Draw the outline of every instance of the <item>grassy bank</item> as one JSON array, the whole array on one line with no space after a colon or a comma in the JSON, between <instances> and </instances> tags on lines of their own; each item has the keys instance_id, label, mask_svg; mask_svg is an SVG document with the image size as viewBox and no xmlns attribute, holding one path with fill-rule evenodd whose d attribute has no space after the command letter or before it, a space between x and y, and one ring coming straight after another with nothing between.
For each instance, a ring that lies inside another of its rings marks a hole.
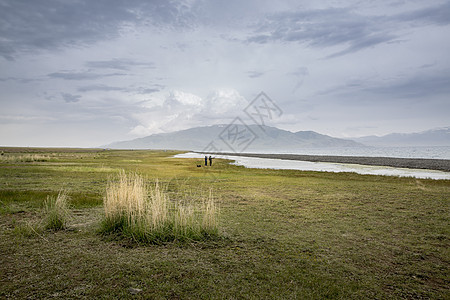
<instances>
[{"instance_id":1,"label":"grassy bank","mask_svg":"<svg viewBox=\"0 0 450 300\"><path fill-rule=\"evenodd\" d=\"M450 182L352 174L250 169L231 165L217 158L212 167L196 167L200 160L171 158L176 152L150 151L107 151L71 149L21 149L7 148L0 161L0 298L63 298L74 297L101 298L124 297L196 299L201 298L354 298L449 298L450 244L449 214ZM109 177L118 175L122 170L143 174L151 186L157 179L171 200L194 202L209 198L210 188L220 209L219 222L220 239L183 243L171 242L160 245L142 245L129 240L113 239L98 234L103 214L103 204ZM45 218L44 203L48 197L56 198L61 189L67 191L70 217L63 230L55 231L42 229Z\"/></svg>"}]
</instances>

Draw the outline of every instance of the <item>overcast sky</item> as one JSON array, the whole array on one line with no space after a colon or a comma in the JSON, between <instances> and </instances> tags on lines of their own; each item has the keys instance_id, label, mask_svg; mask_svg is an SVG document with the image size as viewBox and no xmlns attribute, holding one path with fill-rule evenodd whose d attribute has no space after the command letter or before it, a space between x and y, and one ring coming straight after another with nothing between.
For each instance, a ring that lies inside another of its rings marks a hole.
<instances>
[{"instance_id":1,"label":"overcast sky","mask_svg":"<svg viewBox=\"0 0 450 300\"><path fill-rule=\"evenodd\" d=\"M291 131L312 130L337 137L353 137L394 132L413 132L450 125L450 1L397 0L387 1L332 0L322 1L261 1L229 0L225 1L67 0L0 0L0 146L98 146L107 143L198 126L228 123L238 116L251 125L243 110L262 90L276 103L283 113L268 124Z\"/></svg>"}]
</instances>

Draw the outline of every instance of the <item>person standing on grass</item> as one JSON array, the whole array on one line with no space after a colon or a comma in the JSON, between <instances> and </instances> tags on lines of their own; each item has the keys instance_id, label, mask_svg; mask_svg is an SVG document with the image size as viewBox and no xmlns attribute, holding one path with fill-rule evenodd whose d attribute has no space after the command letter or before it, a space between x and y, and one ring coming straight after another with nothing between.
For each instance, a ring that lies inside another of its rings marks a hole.
<instances>
[{"instance_id":1,"label":"person standing on grass","mask_svg":"<svg viewBox=\"0 0 450 300\"><path fill-rule=\"evenodd\" d=\"M208 164L208 158L209 157L205 156L205 166L209 165Z\"/></svg>"},{"instance_id":2,"label":"person standing on grass","mask_svg":"<svg viewBox=\"0 0 450 300\"><path fill-rule=\"evenodd\" d=\"M211 167L212 165L212 159L214 159L210 156L209 157L209 161Z\"/></svg>"}]
</instances>

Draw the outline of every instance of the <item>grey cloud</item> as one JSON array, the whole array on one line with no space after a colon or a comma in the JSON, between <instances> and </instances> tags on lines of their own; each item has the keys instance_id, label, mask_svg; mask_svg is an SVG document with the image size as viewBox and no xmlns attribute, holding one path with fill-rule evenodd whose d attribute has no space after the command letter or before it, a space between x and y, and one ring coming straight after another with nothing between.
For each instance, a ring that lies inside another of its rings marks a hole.
<instances>
[{"instance_id":1,"label":"grey cloud","mask_svg":"<svg viewBox=\"0 0 450 300\"><path fill-rule=\"evenodd\" d=\"M375 46L379 44L391 42L397 38L395 35L385 34L382 34L378 35L370 35L365 37L361 37L361 38L352 42L350 46L342 51L337 52L328 56L327 57L327 58L331 58L341 56L347 54L353 53L363 49L368 48Z\"/></svg>"},{"instance_id":2,"label":"grey cloud","mask_svg":"<svg viewBox=\"0 0 450 300\"><path fill-rule=\"evenodd\" d=\"M247 42L258 43L266 43L276 41L305 43L311 46L320 47L343 45L346 49L334 55L343 55L383 43L390 42L398 38L392 30L400 25L405 27L423 24L450 25L450 2L390 16L359 15L353 8L335 8L308 10L287 10L270 14L269 11L277 11L277 4L266 1L262 3L257 1L229 1L225 4L220 1L178 1L156 0L151 1L139 0L130 1L110 0L81 0L75 1L41 0L28 1L24 0L0 0L0 55L11 61L20 52L34 53L40 50L49 50L72 46L90 45L99 41L120 36L123 28L130 27L156 27L179 31L194 29L200 26L214 27L220 23L221 36L234 35L226 29L236 28L248 35ZM88 67L127 70L130 66L153 67L130 61L116 60L87 62ZM250 24L257 24L252 32L248 32Z\"/></svg>"},{"instance_id":3,"label":"grey cloud","mask_svg":"<svg viewBox=\"0 0 450 300\"><path fill-rule=\"evenodd\" d=\"M417 99L415 98L424 99L431 98L440 95L446 95L450 94L450 70L447 70L441 73L437 72L433 72L433 74L419 74L387 85L374 87L369 87L365 89L368 92L377 94L388 95L393 98L398 98Z\"/></svg>"},{"instance_id":4,"label":"grey cloud","mask_svg":"<svg viewBox=\"0 0 450 300\"><path fill-rule=\"evenodd\" d=\"M66 121L74 121L95 120L111 118L131 119L129 117L142 110L136 101L130 101L119 99L112 97L106 97L84 98L83 95L72 93L61 93L55 95L56 97L52 99L53 101L46 101L41 103L42 115L48 115L55 116L54 112L58 112L57 117L56 118L65 120ZM82 105L76 105L81 103L82 100ZM58 99L61 101L54 101Z\"/></svg>"},{"instance_id":5,"label":"grey cloud","mask_svg":"<svg viewBox=\"0 0 450 300\"><path fill-rule=\"evenodd\" d=\"M127 74L121 73L116 73L102 74L87 72L55 72L47 75L48 77L52 78L68 80L89 80L102 78L116 76L122 76Z\"/></svg>"},{"instance_id":6,"label":"grey cloud","mask_svg":"<svg viewBox=\"0 0 450 300\"><path fill-rule=\"evenodd\" d=\"M22 123L27 123L34 124L48 121L52 121L56 118L52 117L38 116L33 115L29 115L17 114L12 115L8 114L10 115L0 115L0 122L1 124Z\"/></svg>"},{"instance_id":7,"label":"grey cloud","mask_svg":"<svg viewBox=\"0 0 450 300\"><path fill-rule=\"evenodd\" d=\"M139 62L131 60L125 59L111 59L113 60L99 61L90 61L86 63L86 66L90 68L109 69L124 70L130 70L131 67L136 67L151 68L151 69L155 68L154 64L150 62Z\"/></svg>"},{"instance_id":8,"label":"grey cloud","mask_svg":"<svg viewBox=\"0 0 450 300\"><path fill-rule=\"evenodd\" d=\"M53 100L57 98L55 95L50 94L46 92L43 92L41 95L44 99L52 101Z\"/></svg>"},{"instance_id":9,"label":"grey cloud","mask_svg":"<svg viewBox=\"0 0 450 300\"><path fill-rule=\"evenodd\" d=\"M436 66L436 63L433 63L429 64L425 64L419 67L421 69L425 69L430 68Z\"/></svg>"},{"instance_id":10,"label":"grey cloud","mask_svg":"<svg viewBox=\"0 0 450 300\"><path fill-rule=\"evenodd\" d=\"M81 95L75 95L68 93L63 93L61 94L63 98L66 103L75 103L79 101L81 97Z\"/></svg>"},{"instance_id":11,"label":"grey cloud","mask_svg":"<svg viewBox=\"0 0 450 300\"><path fill-rule=\"evenodd\" d=\"M393 16L393 19L400 21L415 22L422 22L440 25L446 25L450 24L450 1L437 5L428 7L422 9L404 13Z\"/></svg>"},{"instance_id":12,"label":"grey cloud","mask_svg":"<svg viewBox=\"0 0 450 300\"><path fill-rule=\"evenodd\" d=\"M40 79L23 78L11 77L7 77L5 78L0 78L0 82L4 82L11 81L22 83L27 83L42 80Z\"/></svg>"},{"instance_id":13,"label":"grey cloud","mask_svg":"<svg viewBox=\"0 0 450 300\"><path fill-rule=\"evenodd\" d=\"M248 71L247 73L249 78L256 78L260 77L264 75L264 72L256 71Z\"/></svg>"},{"instance_id":14,"label":"grey cloud","mask_svg":"<svg viewBox=\"0 0 450 300\"><path fill-rule=\"evenodd\" d=\"M342 85L319 92L317 96L330 95L344 97L350 96L349 99L354 99L353 95L357 94L361 95L356 101L366 101L362 99L373 99L372 94L378 102L389 101L393 99L405 99L414 100L412 99L424 100L436 98L440 95L445 95L450 93L450 70L440 71L430 70L430 73L413 73L409 76L400 79L385 81L385 83L376 83L362 79L358 80L349 81Z\"/></svg>"},{"instance_id":15,"label":"grey cloud","mask_svg":"<svg viewBox=\"0 0 450 300\"><path fill-rule=\"evenodd\" d=\"M444 4L400 14L389 16L363 15L355 13L351 8L330 8L326 9L283 12L269 15L257 26L253 33L248 37L247 42L262 44L272 42L294 42L303 43L313 47L345 46L344 50L332 54L328 58L340 56L355 52L381 44L386 43L399 42L399 35L394 31L400 28L408 28L425 24L446 25L450 23L450 1Z\"/></svg>"},{"instance_id":16,"label":"grey cloud","mask_svg":"<svg viewBox=\"0 0 450 300\"><path fill-rule=\"evenodd\" d=\"M130 87L122 87L110 86L102 84L95 84L91 85L81 86L77 88L78 93L79 92L86 92L99 91L106 92L115 91L131 93L146 95L144 94L150 94L161 91L161 90L164 86L155 85L155 87L149 88L139 87L137 88L132 86Z\"/></svg>"},{"instance_id":17,"label":"grey cloud","mask_svg":"<svg viewBox=\"0 0 450 300\"><path fill-rule=\"evenodd\" d=\"M0 18L2 22L0 29L0 37L6 41L1 55L12 57L19 51L34 51L38 49L50 49L66 45L91 43L101 39L117 36L117 30L122 22L134 19L133 14L125 9L120 1L111 2L107 1L83 2L73 2L52 0L48 1L41 0L31 1L19 0L15 1L0 1Z\"/></svg>"},{"instance_id":18,"label":"grey cloud","mask_svg":"<svg viewBox=\"0 0 450 300\"><path fill-rule=\"evenodd\" d=\"M309 75L309 69L306 67L301 67L296 70L292 72L288 73L288 75L292 75L302 78L308 75Z\"/></svg>"},{"instance_id":19,"label":"grey cloud","mask_svg":"<svg viewBox=\"0 0 450 300\"><path fill-rule=\"evenodd\" d=\"M101 84L99 85L91 85L79 87L77 90L80 92L100 91L106 91L104 92L111 91L127 91L127 89L125 88L109 86Z\"/></svg>"},{"instance_id":20,"label":"grey cloud","mask_svg":"<svg viewBox=\"0 0 450 300\"><path fill-rule=\"evenodd\" d=\"M3 58L9 61L14 61L14 58L13 53L16 51L9 45L7 45L2 42L0 45L0 55L4 57ZM0 29L1 31L1 27L0 25Z\"/></svg>"},{"instance_id":21,"label":"grey cloud","mask_svg":"<svg viewBox=\"0 0 450 300\"><path fill-rule=\"evenodd\" d=\"M162 103L149 106L150 102L143 106L136 117L140 121L142 126L139 130L146 128L156 128L161 131L170 131L184 129L205 124L226 123L232 120L241 113L248 103L236 90L218 90L211 93L206 97L202 98L196 95L175 90L161 98Z\"/></svg>"},{"instance_id":22,"label":"grey cloud","mask_svg":"<svg viewBox=\"0 0 450 300\"><path fill-rule=\"evenodd\" d=\"M120 31L126 24L176 27L189 27L195 18L190 16L189 9L183 2L167 1L163 0L143 1L98 0L94 1L84 0L77 1L37 0L32 1L20 0L11 1L5 0L0 0L0 38L2 42L0 46L0 56L12 61L18 53L25 52L33 53L38 50L56 49L67 46L92 44L99 41L120 36Z\"/></svg>"},{"instance_id":23,"label":"grey cloud","mask_svg":"<svg viewBox=\"0 0 450 300\"><path fill-rule=\"evenodd\" d=\"M386 33L382 25L383 21L383 17L371 16L372 17L358 15L354 13L349 9L339 8L329 8L329 9L286 12L275 14L270 16L259 26L254 35L248 39L249 42L262 43L266 43L272 41L296 42L305 43L315 47L325 47L339 45L350 45L342 54L354 52L367 47L392 40L394 37Z\"/></svg>"},{"instance_id":24,"label":"grey cloud","mask_svg":"<svg viewBox=\"0 0 450 300\"><path fill-rule=\"evenodd\" d=\"M159 88L142 88L144 89L140 89L138 93L141 94L151 94L157 92L161 91L160 90Z\"/></svg>"},{"instance_id":25,"label":"grey cloud","mask_svg":"<svg viewBox=\"0 0 450 300\"><path fill-rule=\"evenodd\" d=\"M288 75L292 75L296 77L297 78L297 82L294 88L293 87L293 92L296 92L303 84L305 79L309 74L309 69L306 67L301 67L299 68L293 72L286 74Z\"/></svg>"}]
</instances>

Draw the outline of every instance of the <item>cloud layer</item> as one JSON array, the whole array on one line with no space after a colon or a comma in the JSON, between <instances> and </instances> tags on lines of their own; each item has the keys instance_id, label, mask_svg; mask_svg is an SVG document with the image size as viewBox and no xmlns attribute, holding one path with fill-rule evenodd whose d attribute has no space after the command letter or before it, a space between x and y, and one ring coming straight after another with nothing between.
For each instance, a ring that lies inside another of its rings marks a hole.
<instances>
[{"instance_id":1,"label":"cloud layer","mask_svg":"<svg viewBox=\"0 0 450 300\"><path fill-rule=\"evenodd\" d=\"M379 1L372 3L350 0L344 2L328 1L226 1L187 0L181 1L154 0L112 1L0 0L0 86L1 90L0 139L4 145L93 146L134 137L198 126L231 122L236 117L245 118L244 108L261 91L266 92L283 111L282 117L272 120L272 125L293 131L312 130L340 137L387 133L395 131L411 132L448 125L450 62L447 55L450 50L450 1Z\"/></svg>"}]
</instances>

